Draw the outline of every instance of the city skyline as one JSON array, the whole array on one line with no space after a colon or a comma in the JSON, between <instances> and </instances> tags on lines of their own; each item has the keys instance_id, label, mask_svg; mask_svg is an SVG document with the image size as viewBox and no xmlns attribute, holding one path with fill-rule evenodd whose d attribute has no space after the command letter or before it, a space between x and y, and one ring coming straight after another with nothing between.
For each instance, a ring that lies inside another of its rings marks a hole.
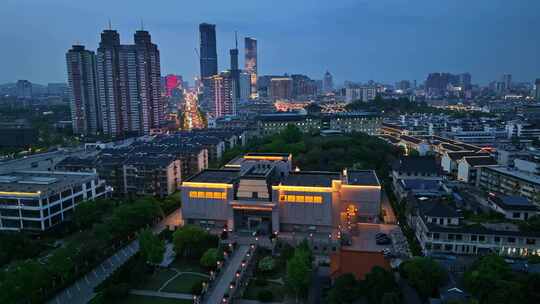
<instances>
[{"instance_id":1,"label":"city skyline","mask_svg":"<svg viewBox=\"0 0 540 304\"><path fill-rule=\"evenodd\" d=\"M473 83L485 84L506 74L512 74L514 81L534 82L540 69L540 43L534 37L534 29L540 27L540 21L533 15L540 7L540 3L533 1L478 1L471 3L464 1L445 1L444 5L422 1L411 3L396 0L378 1L340 1L340 3L280 2L269 4L240 1L226 4L214 1L202 5L165 2L158 8L147 7L144 2L136 2L129 6L130 14L125 14L125 1L111 4L106 14L100 9L100 0L85 4L59 0L41 3L36 0L6 1L0 14L1 20L0 39L11 42L5 52L6 61L0 74L0 83L13 82L18 79L28 79L35 83L67 82L64 64L64 51L77 41L93 51L99 39L98 33L106 27L109 19L121 35L125 36L141 26L141 19L162 49L162 74L181 74L190 79L199 74L198 59L193 49L198 46L197 24L205 22L216 24L219 71L227 69L228 50L234 46L234 31L238 29L239 37L255 37L259 44L258 75L303 73L319 80L327 69L333 74L335 82L375 80L390 83L403 79L423 81L429 72L472 73ZM272 13L272 8L287 4L288 9L278 16ZM20 21L32 18L32 24Z\"/></svg>"}]
</instances>

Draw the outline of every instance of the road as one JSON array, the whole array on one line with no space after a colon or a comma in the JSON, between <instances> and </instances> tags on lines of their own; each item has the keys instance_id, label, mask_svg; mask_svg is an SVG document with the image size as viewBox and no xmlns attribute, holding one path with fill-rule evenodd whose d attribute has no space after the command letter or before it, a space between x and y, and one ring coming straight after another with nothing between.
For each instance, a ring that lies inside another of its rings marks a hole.
<instances>
[{"instance_id":1,"label":"road","mask_svg":"<svg viewBox=\"0 0 540 304\"><path fill-rule=\"evenodd\" d=\"M94 288L102 282L116 269L122 265L139 250L139 242L136 240L123 248L118 250L117 252L85 275L73 284L57 294L57 295L46 303L52 304L61 304L65 303L76 304L83 304L89 302L94 296ZM177 209L163 220L153 226L152 231L157 234L171 225L180 225L181 222L180 209Z\"/></svg>"},{"instance_id":2,"label":"road","mask_svg":"<svg viewBox=\"0 0 540 304\"><path fill-rule=\"evenodd\" d=\"M184 95L185 104L184 113L184 117L185 121L181 123L183 123L183 128L190 130L193 129L201 129L206 127L203 122L200 114L198 110L198 98L196 92L185 92Z\"/></svg>"},{"instance_id":3,"label":"road","mask_svg":"<svg viewBox=\"0 0 540 304\"><path fill-rule=\"evenodd\" d=\"M232 258L227 265L221 276L220 276L216 285L212 290L209 295L204 302L205 303L210 304L221 303L224 296L228 289L230 284L234 279L236 272L240 267L241 262L245 257L249 250L249 245L241 245L235 250Z\"/></svg>"}]
</instances>

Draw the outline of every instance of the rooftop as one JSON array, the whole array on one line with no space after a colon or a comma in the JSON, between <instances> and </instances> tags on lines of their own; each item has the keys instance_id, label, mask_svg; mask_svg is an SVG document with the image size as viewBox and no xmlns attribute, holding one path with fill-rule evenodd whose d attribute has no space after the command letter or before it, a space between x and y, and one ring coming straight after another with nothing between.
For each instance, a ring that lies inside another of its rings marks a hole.
<instances>
[{"instance_id":1,"label":"rooftop","mask_svg":"<svg viewBox=\"0 0 540 304\"><path fill-rule=\"evenodd\" d=\"M380 186L380 184L376 174L375 171L371 170L346 170L347 182L348 185L357 185L376 186Z\"/></svg>"},{"instance_id":2,"label":"rooftop","mask_svg":"<svg viewBox=\"0 0 540 304\"><path fill-rule=\"evenodd\" d=\"M209 183L224 183L229 184L233 182L237 178L239 174L239 170L229 169L206 169L191 177L184 181L186 182Z\"/></svg>"},{"instance_id":3,"label":"rooftop","mask_svg":"<svg viewBox=\"0 0 540 304\"><path fill-rule=\"evenodd\" d=\"M301 171L299 172L292 172L282 181L282 185L291 186L316 187L331 187L333 180L340 180L340 174L336 172L314 171Z\"/></svg>"},{"instance_id":4,"label":"rooftop","mask_svg":"<svg viewBox=\"0 0 540 304\"><path fill-rule=\"evenodd\" d=\"M489 156L467 156L469 157L464 157L463 160L467 162L470 166L490 166L497 165L497 162L493 157Z\"/></svg>"},{"instance_id":5,"label":"rooftop","mask_svg":"<svg viewBox=\"0 0 540 304\"><path fill-rule=\"evenodd\" d=\"M64 172L56 171L52 172L46 171L18 171L0 175L0 192L8 192L7 194L0 194L9 196L9 192L33 193L45 193L61 191L69 186L74 185L81 184L96 178L98 176L94 173L82 173Z\"/></svg>"},{"instance_id":6,"label":"rooftop","mask_svg":"<svg viewBox=\"0 0 540 304\"><path fill-rule=\"evenodd\" d=\"M496 204L504 209L519 210L538 210L538 207L532 203L528 201L527 197L519 196L512 196L497 194L491 194L488 196L488 200Z\"/></svg>"},{"instance_id":7,"label":"rooftop","mask_svg":"<svg viewBox=\"0 0 540 304\"><path fill-rule=\"evenodd\" d=\"M491 167L487 167L482 169L494 171L504 175L510 176L528 182L535 184L540 185L540 176L513 169L501 166L493 166Z\"/></svg>"},{"instance_id":8,"label":"rooftop","mask_svg":"<svg viewBox=\"0 0 540 304\"><path fill-rule=\"evenodd\" d=\"M417 172L431 174L435 174L439 173L439 166L434 157L430 157L414 156L405 156L394 162L393 166L393 170L397 171L406 172Z\"/></svg>"}]
</instances>

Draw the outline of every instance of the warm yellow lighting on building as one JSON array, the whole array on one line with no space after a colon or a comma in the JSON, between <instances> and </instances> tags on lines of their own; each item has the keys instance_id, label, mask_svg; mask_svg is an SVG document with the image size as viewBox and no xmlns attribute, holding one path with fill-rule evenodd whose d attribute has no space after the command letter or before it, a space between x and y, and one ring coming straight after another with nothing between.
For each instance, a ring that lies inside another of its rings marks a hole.
<instances>
[{"instance_id":1,"label":"warm yellow lighting on building","mask_svg":"<svg viewBox=\"0 0 540 304\"><path fill-rule=\"evenodd\" d=\"M228 197L226 192L213 192L193 191L189 191L189 195L188 193L189 198L196 199L215 199L224 200Z\"/></svg>"},{"instance_id":2,"label":"warm yellow lighting on building","mask_svg":"<svg viewBox=\"0 0 540 304\"><path fill-rule=\"evenodd\" d=\"M322 196L313 196L305 195L307 196L301 195L280 195L279 200L280 202L293 203L315 203L320 204L324 201L323 200Z\"/></svg>"},{"instance_id":3,"label":"warm yellow lighting on building","mask_svg":"<svg viewBox=\"0 0 540 304\"><path fill-rule=\"evenodd\" d=\"M183 181L182 186L189 187L200 188L204 188L223 189L232 188L233 185L231 184L217 183L210 183L188 182L184 182Z\"/></svg>"},{"instance_id":4,"label":"warm yellow lighting on building","mask_svg":"<svg viewBox=\"0 0 540 304\"><path fill-rule=\"evenodd\" d=\"M0 195L11 196L38 196L42 193L40 191L36 192L8 192L0 191Z\"/></svg>"},{"instance_id":5,"label":"warm yellow lighting on building","mask_svg":"<svg viewBox=\"0 0 540 304\"><path fill-rule=\"evenodd\" d=\"M249 160L266 160L275 161L286 160L287 158L279 156L251 156L248 155L244 156L244 159Z\"/></svg>"},{"instance_id":6,"label":"warm yellow lighting on building","mask_svg":"<svg viewBox=\"0 0 540 304\"><path fill-rule=\"evenodd\" d=\"M332 192L334 188L328 187L311 187L293 186L289 186L279 185L277 186L272 186L273 191L274 190L288 191L307 192Z\"/></svg>"}]
</instances>

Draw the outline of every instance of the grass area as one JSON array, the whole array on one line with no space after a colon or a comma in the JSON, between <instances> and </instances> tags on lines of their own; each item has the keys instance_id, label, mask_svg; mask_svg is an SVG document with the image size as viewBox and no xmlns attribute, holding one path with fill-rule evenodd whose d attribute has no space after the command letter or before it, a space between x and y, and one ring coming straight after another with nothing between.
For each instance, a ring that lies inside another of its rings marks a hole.
<instances>
[{"instance_id":1,"label":"grass area","mask_svg":"<svg viewBox=\"0 0 540 304\"><path fill-rule=\"evenodd\" d=\"M194 260L181 258L177 258L170 266L171 268L175 268L176 269L180 272L194 272L203 273L205 274L209 272L203 268L198 260Z\"/></svg>"},{"instance_id":2,"label":"grass area","mask_svg":"<svg viewBox=\"0 0 540 304\"><path fill-rule=\"evenodd\" d=\"M193 286L197 284L201 284L202 282L207 280L207 278L199 275L191 274L182 274L169 283L162 291L166 292L177 293L184 293L191 294Z\"/></svg>"},{"instance_id":3,"label":"grass area","mask_svg":"<svg viewBox=\"0 0 540 304\"><path fill-rule=\"evenodd\" d=\"M144 296L134 295L129 295L123 299L115 303L120 304L192 304L193 302L192 300L174 299L155 297Z\"/></svg>"},{"instance_id":4,"label":"grass area","mask_svg":"<svg viewBox=\"0 0 540 304\"><path fill-rule=\"evenodd\" d=\"M139 288L140 289L158 291L161 286L167 281L175 275L177 275L175 271L171 269L158 269L152 274L144 277L145 281L144 282Z\"/></svg>"},{"instance_id":5,"label":"grass area","mask_svg":"<svg viewBox=\"0 0 540 304\"><path fill-rule=\"evenodd\" d=\"M283 301L285 293L285 288L283 285L272 282L265 281L267 283L263 286L259 286L259 284L256 284L256 280L251 279L243 295L244 299L254 300L258 300L258 296L259 292L264 290L268 290L272 292L273 298L272 302L279 302Z\"/></svg>"}]
</instances>

